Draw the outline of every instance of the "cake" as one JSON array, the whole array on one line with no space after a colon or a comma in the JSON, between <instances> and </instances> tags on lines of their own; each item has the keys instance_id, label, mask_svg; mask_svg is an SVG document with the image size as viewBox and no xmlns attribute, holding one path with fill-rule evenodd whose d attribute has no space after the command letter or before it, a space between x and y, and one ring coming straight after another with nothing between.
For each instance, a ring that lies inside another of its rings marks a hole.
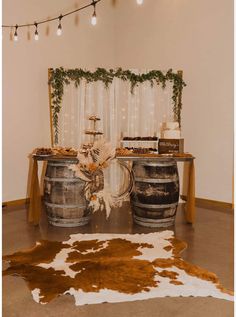
<instances>
[{"instance_id":1,"label":"cake","mask_svg":"<svg viewBox=\"0 0 236 317\"><path fill-rule=\"evenodd\" d=\"M163 122L161 125L161 138L166 139L180 139L181 137L181 131L178 122Z\"/></svg>"}]
</instances>

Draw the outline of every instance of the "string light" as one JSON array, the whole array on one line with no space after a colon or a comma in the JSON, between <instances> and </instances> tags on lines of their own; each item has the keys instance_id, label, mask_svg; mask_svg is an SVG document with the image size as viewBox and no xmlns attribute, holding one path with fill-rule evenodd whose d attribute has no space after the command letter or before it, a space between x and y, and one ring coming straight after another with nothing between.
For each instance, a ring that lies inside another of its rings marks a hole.
<instances>
[{"instance_id":1,"label":"string light","mask_svg":"<svg viewBox=\"0 0 236 317\"><path fill-rule=\"evenodd\" d=\"M101 2L103 0L91 0L91 2L90 3L79 8L56 17L36 22L32 23L24 24L8 25L2 25L2 28L11 28L9 29L15 28L13 39L14 41L18 41L18 29L21 28L35 26L35 37L34 35L35 40L39 40L38 25L43 24L58 20L59 20L58 28L57 29L56 33L59 37L62 33L62 27L61 22L62 18L75 13L79 11L83 10L91 6L93 6L94 9L93 14L91 18L91 23L94 27L97 23L96 7L97 3ZM139 5L143 4L143 0L136 0L138 5ZM10 35L10 39L12 38Z\"/></svg>"},{"instance_id":2,"label":"string light","mask_svg":"<svg viewBox=\"0 0 236 317\"><path fill-rule=\"evenodd\" d=\"M103 0L91 0L92 2L79 8L72 11L68 12L64 14L53 18L47 19L40 21L37 22L37 25L43 24L58 20L59 18L59 23L58 27L61 31L59 31L58 30L57 35L61 35L62 32L61 24L61 19L65 17L73 14L79 11L81 11L91 6L93 6L95 12L95 7L97 3L101 2ZM33 23L23 24L9 25L2 25L2 28L8 28L13 29L11 28L15 27L14 40L17 41L18 39L17 29L20 28L35 26L35 22ZM96 23L96 11L93 19L93 23L95 21ZM39 37L38 34L38 30L37 32L36 41Z\"/></svg>"},{"instance_id":3,"label":"string light","mask_svg":"<svg viewBox=\"0 0 236 317\"><path fill-rule=\"evenodd\" d=\"M35 27L35 33L34 38L37 42L39 39L38 28L38 24L36 22L34 23Z\"/></svg>"},{"instance_id":4,"label":"string light","mask_svg":"<svg viewBox=\"0 0 236 317\"><path fill-rule=\"evenodd\" d=\"M14 41L18 41L18 34L17 33L18 25L16 25L15 28L14 37Z\"/></svg>"},{"instance_id":5,"label":"string light","mask_svg":"<svg viewBox=\"0 0 236 317\"><path fill-rule=\"evenodd\" d=\"M91 23L94 27L97 23L96 8L96 3L94 0L92 4L94 8L94 11L91 19Z\"/></svg>"},{"instance_id":6,"label":"string light","mask_svg":"<svg viewBox=\"0 0 236 317\"><path fill-rule=\"evenodd\" d=\"M58 19L59 19L59 22L57 30L57 35L60 36L62 35L62 28L61 21L63 16L61 14Z\"/></svg>"}]
</instances>

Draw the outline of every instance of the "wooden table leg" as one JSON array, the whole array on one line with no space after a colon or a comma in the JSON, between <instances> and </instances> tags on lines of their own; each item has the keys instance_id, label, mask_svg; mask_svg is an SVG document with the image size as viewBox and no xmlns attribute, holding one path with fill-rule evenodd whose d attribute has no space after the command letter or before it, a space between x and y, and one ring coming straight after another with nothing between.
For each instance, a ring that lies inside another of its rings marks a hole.
<instances>
[{"instance_id":1,"label":"wooden table leg","mask_svg":"<svg viewBox=\"0 0 236 317\"><path fill-rule=\"evenodd\" d=\"M29 222L35 224L33 225L38 225L40 220L41 214L41 198L39 182L38 175L38 163L36 159L34 159L32 173L31 177L30 194L30 202L29 209L28 220Z\"/></svg>"},{"instance_id":2,"label":"wooden table leg","mask_svg":"<svg viewBox=\"0 0 236 317\"><path fill-rule=\"evenodd\" d=\"M184 164L188 164L188 172L187 179L188 183L187 190L187 199L185 207L185 216L187 223L189 223L193 224L195 221L195 171L194 160L193 160L190 162Z\"/></svg>"}]
</instances>

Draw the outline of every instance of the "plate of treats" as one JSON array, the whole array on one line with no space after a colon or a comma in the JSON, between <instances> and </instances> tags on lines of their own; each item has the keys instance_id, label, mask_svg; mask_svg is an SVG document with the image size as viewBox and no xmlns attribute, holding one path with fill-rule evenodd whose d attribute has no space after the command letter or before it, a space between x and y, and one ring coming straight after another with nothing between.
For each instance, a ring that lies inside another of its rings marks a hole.
<instances>
[{"instance_id":1,"label":"plate of treats","mask_svg":"<svg viewBox=\"0 0 236 317\"><path fill-rule=\"evenodd\" d=\"M54 154L51 148L47 148L41 147L43 148L36 148L33 154L35 156L40 156L45 157L54 155Z\"/></svg>"},{"instance_id":2,"label":"plate of treats","mask_svg":"<svg viewBox=\"0 0 236 317\"><path fill-rule=\"evenodd\" d=\"M71 147L56 147L52 149L54 150L53 151L54 155L63 156L71 156L76 157L78 153L79 152L75 149Z\"/></svg>"}]
</instances>

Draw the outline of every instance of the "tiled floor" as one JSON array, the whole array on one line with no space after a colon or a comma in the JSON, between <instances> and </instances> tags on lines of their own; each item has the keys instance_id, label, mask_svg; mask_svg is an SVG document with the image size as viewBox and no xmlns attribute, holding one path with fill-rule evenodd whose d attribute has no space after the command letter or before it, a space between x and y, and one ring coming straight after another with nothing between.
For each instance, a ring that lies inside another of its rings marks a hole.
<instances>
[{"instance_id":1,"label":"tiled floor","mask_svg":"<svg viewBox=\"0 0 236 317\"><path fill-rule=\"evenodd\" d=\"M90 305L76 307L72 296L63 296L46 305L41 305L34 302L24 281L20 278L7 276L3 278L3 317L10 317L62 316L71 317L77 316L84 317L111 317L155 317L179 317L200 317L228 317L233 316L233 303L212 298L159 298L148 300L125 303ZM179 207L175 228L168 228L175 231L176 237L188 242L188 249L184 251L182 257L186 260L216 273L225 287L233 289L233 217L231 213L198 208L196 223L193 227L185 223L181 207ZM104 232L123 233L133 233L152 232L156 230L145 228L133 224L129 204L127 203L121 208L113 211L107 222L104 214L94 214L90 225L79 228L63 228L53 227L48 224L45 214L39 227L28 225L26 219L26 210L3 210L3 254L8 254L23 248L34 246L36 240L44 239L59 240L66 240L70 234L79 232L86 233Z\"/></svg>"}]
</instances>

